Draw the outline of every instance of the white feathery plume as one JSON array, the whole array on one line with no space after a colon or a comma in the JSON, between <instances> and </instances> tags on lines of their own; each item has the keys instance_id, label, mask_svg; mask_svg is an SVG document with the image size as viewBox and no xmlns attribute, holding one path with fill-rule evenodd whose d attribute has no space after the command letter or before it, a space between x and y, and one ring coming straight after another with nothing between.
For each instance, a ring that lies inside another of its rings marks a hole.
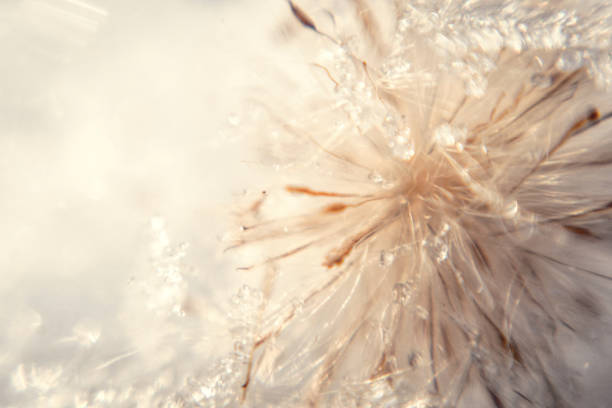
<instances>
[{"instance_id":1,"label":"white feathery plume","mask_svg":"<svg viewBox=\"0 0 612 408\"><path fill-rule=\"evenodd\" d=\"M610 84L612 69L610 50L612 8L604 4L592 3L517 1L358 1L289 3L295 22L285 30L290 45L304 54L306 71L278 71L289 85L260 94L251 107L257 120L242 129L257 148L259 162L271 164L275 174L262 181L265 190L251 194L236 212L241 231L228 238L230 253L243 252L243 270L264 272L261 291L245 288L237 303L250 301L248 322L238 334L235 354L243 375L233 378L234 393L220 405L342 407L527 407L596 406L583 391L588 357L570 353L571 347L597 348L607 330L612 262L612 160Z\"/></svg>"}]
</instances>

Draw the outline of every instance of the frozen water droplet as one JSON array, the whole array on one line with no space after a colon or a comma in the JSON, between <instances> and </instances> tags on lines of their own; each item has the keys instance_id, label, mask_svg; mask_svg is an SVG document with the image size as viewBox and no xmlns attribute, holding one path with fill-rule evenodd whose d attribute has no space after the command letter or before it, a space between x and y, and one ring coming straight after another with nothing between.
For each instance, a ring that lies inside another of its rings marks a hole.
<instances>
[{"instance_id":1,"label":"frozen water droplet","mask_svg":"<svg viewBox=\"0 0 612 408\"><path fill-rule=\"evenodd\" d=\"M436 258L436 262L438 263L442 263L444 261L448 258L448 252L449 250L447 245L443 243L440 246L438 254Z\"/></svg>"},{"instance_id":2,"label":"frozen water droplet","mask_svg":"<svg viewBox=\"0 0 612 408\"><path fill-rule=\"evenodd\" d=\"M185 317L186 315L186 313L182 306L179 304L175 304L172 308L172 310L171 310L173 314L179 317Z\"/></svg>"},{"instance_id":3,"label":"frozen water droplet","mask_svg":"<svg viewBox=\"0 0 612 408\"><path fill-rule=\"evenodd\" d=\"M442 237L446 235L450 229L450 225L448 223L444 223L441 228L439 235L440 236Z\"/></svg>"},{"instance_id":4,"label":"frozen water droplet","mask_svg":"<svg viewBox=\"0 0 612 408\"><path fill-rule=\"evenodd\" d=\"M367 398L373 405L368 406L378 406L378 403L386 401L387 396L393 393L393 389L387 381L381 380L383 381L378 381L372 382L366 385L367 389L366 394Z\"/></svg>"},{"instance_id":5,"label":"frozen water droplet","mask_svg":"<svg viewBox=\"0 0 612 408\"><path fill-rule=\"evenodd\" d=\"M409 160L414 156L415 152L414 148L414 144L410 135L410 128L405 128L395 136L394 141L390 145L392 148L392 154L396 157L402 160Z\"/></svg>"},{"instance_id":6,"label":"frozen water droplet","mask_svg":"<svg viewBox=\"0 0 612 408\"><path fill-rule=\"evenodd\" d=\"M94 344L99 340L101 332L100 328L90 322L81 322L74 326L73 330L73 334L76 341L83 346L88 347L92 346Z\"/></svg>"},{"instance_id":7,"label":"frozen water droplet","mask_svg":"<svg viewBox=\"0 0 612 408\"><path fill-rule=\"evenodd\" d=\"M429 318L429 312L423 307L419 305L418 304L415 308L415 311L418 317L424 320L430 319Z\"/></svg>"},{"instance_id":8,"label":"frozen water droplet","mask_svg":"<svg viewBox=\"0 0 612 408\"><path fill-rule=\"evenodd\" d=\"M259 306L263 299L262 293L258 290L251 287L247 285L243 285L239 290L237 294L232 297L233 304L239 305L248 309L253 309L253 310Z\"/></svg>"},{"instance_id":9,"label":"frozen water droplet","mask_svg":"<svg viewBox=\"0 0 612 408\"><path fill-rule=\"evenodd\" d=\"M552 83L552 79L550 75L548 75L540 73L537 73L531 76L531 83L535 86L539 88L546 88L550 87Z\"/></svg>"},{"instance_id":10,"label":"frozen water droplet","mask_svg":"<svg viewBox=\"0 0 612 408\"><path fill-rule=\"evenodd\" d=\"M373 182L377 184L382 184L380 183L384 182L384 178L377 172L373 171L368 175L368 179Z\"/></svg>"},{"instance_id":11,"label":"frozen water droplet","mask_svg":"<svg viewBox=\"0 0 612 408\"><path fill-rule=\"evenodd\" d=\"M581 67L583 62L582 53L578 50L570 49L563 52L556 64L557 68L563 71L572 71L576 70Z\"/></svg>"},{"instance_id":12,"label":"frozen water droplet","mask_svg":"<svg viewBox=\"0 0 612 408\"><path fill-rule=\"evenodd\" d=\"M398 80L404 77L411 72L411 64L402 59L394 59L383 65L382 69L383 73L388 81Z\"/></svg>"},{"instance_id":13,"label":"frozen water droplet","mask_svg":"<svg viewBox=\"0 0 612 408\"><path fill-rule=\"evenodd\" d=\"M212 398L215 396L215 392L213 388L208 386L202 386L200 389L201 395L202 393L203 398L206 398L207 400Z\"/></svg>"},{"instance_id":14,"label":"frozen water droplet","mask_svg":"<svg viewBox=\"0 0 612 408\"><path fill-rule=\"evenodd\" d=\"M395 255L393 253L382 250L380 253L379 259L379 263L381 267L388 266L392 264L393 263L395 259Z\"/></svg>"},{"instance_id":15,"label":"frozen water droplet","mask_svg":"<svg viewBox=\"0 0 612 408\"><path fill-rule=\"evenodd\" d=\"M392 114L387 114L384 118L383 122L383 126L388 129L394 131L396 130L397 126L396 120Z\"/></svg>"},{"instance_id":16,"label":"frozen water droplet","mask_svg":"<svg viewBox=\"0 0 612 408\"><path fill-rule=\"evenodd\" d=\"M473 97L478 98L483 97L485 93L486 89L488 85L487 79L482 75L475 75L466 81L465 86L466 94Z\"/></svg>"},{"instance_id":17,"label":"frozen water droplet","mask_svg":"<svg viewBox=\"0 0 612 408\"><path fill-rule=\"evenodd\" d=\"M398 31L402 33L407 31L410 27L411 23L410 24L410 19L406 18L402 18L398 21L397 25Z\"/></svg>"},{"instance_id":18,"label":"frozen water droplet","mask_svg":"<svg viewBox=\"0 0 612 408\"><path fill-rule=\"evenodd\" d=\"M503 212L503 216L507 218L512 218L516 216L518 212L519 206L518 208L518 203L515 199L505 205Z\"/></svg>"},{"instance_id":19,"label":"frozen water droplet","mask_svg":"<svg viewBox=\"0 0 612 408\"><path fill-rule=\"evenodd\" d=\"M405 128L395 137L396 144L400 145L404 145L408 144L411 140L410 136L411 132L411 128Z\"/></svg>"},{"instance_id":20,"label":"frozen water droplet","mask_svg":"<svg viewBox=\"0 0 612 408\"><path fill-rule=\"evenodd\" d=\"M393 150L393 155L398 158L402 160L409 160L414 156L415 152L413 147L411 146L396 146Z\"/></svg>"},{"instance_id":21,"label":"frozen water droplet","mask_svg":"<svg viewBox=\"0 0 612 408\"><path fill-rule=\"evenodd\" d=\"M395 186L396 185L392 182L384 182L381 187L385 190L390 190L394 188Z\"/></svg>"},{"instance_id":22,"label":"frozen water droplet","mask_svg":"<svg viewBox=\"0 0 612 408\"><path fill-rule=\"evenodd\" d=\"M456 128L447 123L445 123L437 127L434 131L434 140L438 143L443 146L451 146L456 144L456 143L464 141L467 135L466 129Z\"/></svg>"},{"instance_id":23,"label":"frozen water droplet","mask_svg":"<svg viewBox=\"0 0 612 408\"><path fill-rule=\"evenodd\" d=\"M298 315L302 313L304 308L304 301L301 299L296 298L294 299L293 299L291 303L292 303L294 310L294 315Z\"/></svg>"},{"instance_id":24,"label":"frozen water droplet","mask_svg":"<svg viewBox=\"0 0 612 408\"><path fill-rule=\"evenodd\" d=\"M406 283L395 283L392 293L392 299L394 303L400 304L404 306L408 304L411 300L413 295L412 287Z\"/></svg>"}]
</instances>

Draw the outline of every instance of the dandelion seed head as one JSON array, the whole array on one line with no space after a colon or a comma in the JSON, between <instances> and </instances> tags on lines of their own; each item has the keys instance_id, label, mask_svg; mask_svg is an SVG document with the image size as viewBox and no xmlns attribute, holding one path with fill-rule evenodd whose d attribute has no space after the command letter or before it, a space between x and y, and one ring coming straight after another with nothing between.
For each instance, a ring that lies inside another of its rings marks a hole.
<instances>
[{"instance_id":1,"label":"dandelion seed head","mask_svg":"<svg viewBox=\"0 0 612 408\"><path fill-rule=\"evenodd\" d=\"M552 406L576 402L578 384L554 350L558 332L567 331L579 338L577 327L593 326L602 312L598 301L584 302L582 293L598 293L578 276L607 280L610 273L586 261L571 259L568 248L583 240L601 240L609 222L611 184L602 185L583 168L609 162L607 153L595 160L597 146L610 151L604 129L609 129L605 54L609 29L590 25L602 17L567 9L547 9L531 2L467 2L395 1L375 8L364 0L336 13L330 4L333 25L318 25L320 5L291 3L293 14L305 28L291 44L321 47L311 72L316 89L284 103L265 102L266 117L254 125L261 163L287 163L268 196L249 201L236 211L242 229L230 242L233 249L251 251L246 270L262 270L262 298L247 360L240 401L254 406L278 389L289 390L285 403L297 406ZM279 133L270 139L270 127Z\"/></svg>"}]
</instances>

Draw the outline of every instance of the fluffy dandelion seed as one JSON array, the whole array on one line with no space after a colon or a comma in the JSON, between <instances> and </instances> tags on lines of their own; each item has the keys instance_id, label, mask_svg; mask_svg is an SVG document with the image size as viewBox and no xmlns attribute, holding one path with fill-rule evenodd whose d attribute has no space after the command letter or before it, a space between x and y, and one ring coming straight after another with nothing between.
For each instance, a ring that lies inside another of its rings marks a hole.
<instances>
[{"instance_id":1,"label":"fluffy dandelion seed","mask_svg":"<svg viewBox=\"0 0 612 408\"><path fill-rule=\"evenodd\" d=\"M252 200L239 213L240 230L229 246L250 251L244 269L265 271L255 328L243 344L244 374L236 398L246 406L413 407L466 407L573 406L582 399L580 374L564 358L564 344L591 343L609 312L612 218L612 107L606 90L610 77L609 44L612 28L599 22L610 21L611 9L604 7L582 13L570 8L556 8L529 1L401 1L378 3L354 0L340 10L313 4L288 2L296 21L294 46L321 50L309 67L320 85L295 103L275 104L265 99L257 127L258 143L270 136L263 158L281 170L283 181Z\"/></svg>"}]
</instances>

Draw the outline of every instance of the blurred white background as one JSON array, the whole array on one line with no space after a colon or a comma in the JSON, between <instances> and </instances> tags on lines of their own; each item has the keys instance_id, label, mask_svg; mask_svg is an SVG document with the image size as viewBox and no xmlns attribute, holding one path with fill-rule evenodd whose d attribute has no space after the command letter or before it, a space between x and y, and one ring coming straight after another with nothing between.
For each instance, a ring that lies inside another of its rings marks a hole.
<instances>
[{"instance_id":1,"label":"blurred white background","mask_svg":"<svg viewBox=\"0 0 612 408\"><path fill-rule=\"evenodd\" d=\"M259 81L251 67L255 60L264 60L276 9L286 12L281 1L273 7L265 2L188 0L166 1L74 0L11 0L0 2L0 269L0 406L88 406L94 401L116 407L119 396L99 395L116 371L130 377L125 383L154 382L163 364L201 366L213 347L219 355L226 333L213 331L228 301L241 282L231 266L219 256L220 238L227 227L228 204L248 183L240 164L242 150L234 129L236 109L245 88ZM198 362L188 361L194 349L202 359Z\"/></svg>"}]
</instances>

